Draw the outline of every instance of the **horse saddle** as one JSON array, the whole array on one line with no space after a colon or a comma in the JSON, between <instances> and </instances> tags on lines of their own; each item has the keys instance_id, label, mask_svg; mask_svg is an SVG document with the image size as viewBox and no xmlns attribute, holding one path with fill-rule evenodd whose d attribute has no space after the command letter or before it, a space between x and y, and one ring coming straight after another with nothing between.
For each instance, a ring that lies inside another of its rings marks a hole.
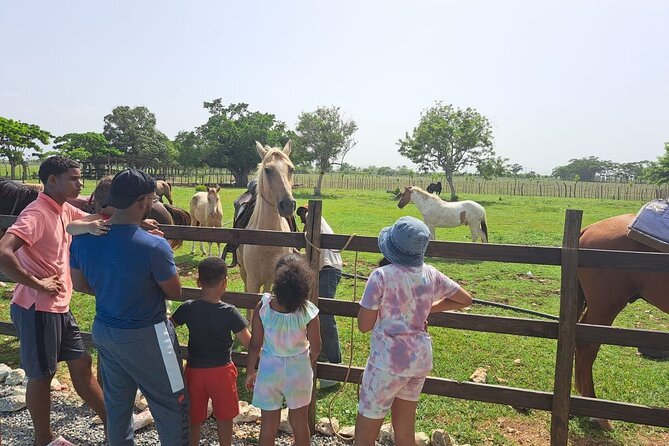
<instances>
[{"instance_id":1,"label":"horse saddle","mask_svg":"<svg viewBox=\"0 0 669 446\"><path fill-rule=\"evenodd\" d=\"M627 236L632 239L646 245L663 252L669 252L669 200L665 199L658 199L645 204L639 211L628 228L629 230Z\"/></svg>"},{"instance_id":2,"label":"horse saddle","mask_svg":"<svg viewBox=\"0 0 669 446\"><path fill-rule=\"evenodd\" d=\"M257 180L251 180L247 186L247 190L238 197L233 203L234 207L233 228L240 229L245 229L248 225L256 203ZM238 265L237 256L236 251L239 245L232 243L227 243L224 248L221 256L225 261L228 253L232 253L232 262L228 267L233 267ZM292 232L297 232L297 225L294 216L286 219Z\"/></svg>"}]
</instances>

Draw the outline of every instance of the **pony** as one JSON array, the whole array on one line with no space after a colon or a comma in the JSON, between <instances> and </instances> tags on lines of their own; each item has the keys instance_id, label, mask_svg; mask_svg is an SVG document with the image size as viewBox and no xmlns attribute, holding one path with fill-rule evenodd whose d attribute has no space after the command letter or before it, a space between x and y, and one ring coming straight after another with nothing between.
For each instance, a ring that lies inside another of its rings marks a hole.
<instances>
[{"instance_id":1,"label":"pony","mask_svg":"<svg viewBox=\"0 0 669 446\"><path fill-rule=\"evenodd\" d=\"M222 209L220 199L218 195L219 187L209 187L207 192L198 192L194 194L190 201L190 212L193 218L193 226L214 227L222 227ZM202 242L200 241L200 248L202 255L206 255ZM221 255L220 247L220 243L216 242L218 255ZM192 244L191 254L194 254L195 246L195 240ZM212 242L209 242L209 251L208 255L211 256L211 250Z\"/></svg>"},{"instance_id":2,"label":"pony","mask_svg":"<svg viewBox=\"0 0 669 446\"><path fill-rule=\"evenodd\" d=\"M28 187L24 185L11 180L0 178L0 215L19 215L24 208L33 201L37 199L38 194L38 190L32 187Z\"/></svg>"},{"instance_id":3,"label":"pony","mask_svg":"<svg viewBox=\"0 0 669 446\"><path fill-rule=\"evenodd\" d=\"M293 143L289 140L282 149L265 146L256 141L256 150L262 161L258 166L257 191L257 201L246 229L285 231L290 233L291 229L287 219L292 218L296 206L296 202L292 194L294 166L289 157ZM273 283L275 266L280 257L294 252L294 248L242 244L237 249L237 257L240 267L240 273L245 285L245 292L258 293L262 287L264 292L269 292Z\"/></svg>"},{"instance_id":4,"label":"pony","mask_svg":"<svg viewBox=\"0 0 669 446\"><path fill-rule=\"evenodd\" d=\"M430 183L426 189L428 193L435 193L440 196L440 195L442 191L442 185L441 181L436 182L438 183Z\"/></svg>"},{"instance_id":5,"label":"pony","mask_svg":"<svg viewBox=\"0 0 669 446\"><path fill-rule=\"evenodd\" d=\"M173 205L173 202L171 194L171 185L167 181L161 180L156 180L156 187L155 192L161 202L164 195L166 197L170 205Z\"/></svg>"},{"instance_id":6,"label":"pony","mask_svg":"<svg viewBox=\"0 0 669 446\"><path fill-rule=\"evenodd\" d=\"M611 326L616 317L627 304L641 298L663 311L669 313L669 295L666 289L669 282L669 272L627 271L618 269L586 268L578 268L578 276L582 293L579 294L580 323ZM658 252L654 249L627 237L628 229L636 214L625 214L605 219L585 227L581 232L579 240L579 248L627 251ZM592 368L600 347L598 343L577 342L575 356L575 388L582 396L595 398L595 393ZM594 419L603 428L609 430L613 427L608 419Z\"/></svg>"},{"instance_id":7,"label":"pony","mask_svg":"<svg viewBox=\"0 0 669 446\"><path fill-rule=\"evenodd\" d=\"M159 224L191 226L191 216L187 211L171 205L157 202L152 205L152 208L147 218L156 220ZM109 208L103 206L109 195L113 176L106 176L100 179L94 191L89 200L91 209L85 211L102 215L109 214ZM183 240L169 240L170 245L173 250L177 249L183 244Z\"/></svg>"},{"instance_id":8,"label":"pony","mask_svg":"<svg viewBox=\"0 0 669 446\"><path fill-rule=\"evenodd\" d=\"M431 240L436 240L435 227L455 227L466 224L470 229L472 241L476 242L479 236L484 244L488 242L488 232L485 209L479 204L470 200L452 203L444 201L437 196L427 192L419 187L413 186L407 186L402 194L398 203L398 208L404 208L409 202L413 202L420 212L431 233Z\"/></svg>"}]
</instances>

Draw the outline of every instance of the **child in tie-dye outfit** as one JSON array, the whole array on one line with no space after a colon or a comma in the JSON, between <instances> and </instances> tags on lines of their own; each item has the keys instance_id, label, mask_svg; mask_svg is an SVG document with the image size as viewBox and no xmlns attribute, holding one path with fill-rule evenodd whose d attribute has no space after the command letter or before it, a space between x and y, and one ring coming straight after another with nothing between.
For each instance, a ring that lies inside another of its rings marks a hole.
<instances>
[{"instance_id":1,"label":"child in tie-dye outfit","mask_svg":"<svg viewBox=\"0 0 669 446\"><path fill-rule=\"evenodd\" d=\"M252 404L261 409L262 419L259 446L273 446L279 428L281 407L285 397L289 413L289 419L294 435L295 445L306 446L310 444L310 433L308 423L308 409L311 398L313 379L312 364L316 361L321 349L321 343L318 308L308 300L313 282L313 273L307 262L299 256L289 255L281 258L277 264L273 289L274 295L264 293L252 317L252 334L249 350L246 387L254 391ZM256 378L255 365L260 355L260 361Z\"/></svg>"},{"instance_id":2,"label":"child in tie-dye outfit","mask_svg":"<svg viewBox=\"0 0 669 446\"><path fill-rule=\"evenodd\" d=\"M424 263L424 256L430 237L430 231L424 223L412 217L401 217L393 226L384 228L378 236L379 247L388 263L372 272L365 288L358 316L358 326L363 333L372 330L369 356L363 377L355 433L355 445L373 445L386 415L391 412L396 446L414 445L414 434L417 403L427 375L432 368L432 345L430 337L426 330L426 321L429 313L462 308L472 303L472 297L455 282L431 266Z\"/></svg>"}]
</instances>

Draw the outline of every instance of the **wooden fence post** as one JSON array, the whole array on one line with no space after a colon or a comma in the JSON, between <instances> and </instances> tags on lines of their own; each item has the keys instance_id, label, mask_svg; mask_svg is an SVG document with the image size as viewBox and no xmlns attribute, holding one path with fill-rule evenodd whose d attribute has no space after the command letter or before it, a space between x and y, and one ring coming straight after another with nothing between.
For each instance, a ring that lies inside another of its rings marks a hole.
<instances>
[{"instance_id":1,"label":"wooden fence post","mask_svg":"<svg viewBox=\"0 0 669 446\"><path fill-rule=\"evenodd\" d=\"M571 387L576 337L576 327L578 315L578 279L577 275L579 238L582 218L582 210L566 210L561 260L561 285L560 308L554 387L551 420L551 446L566 446L568 441L568 426L570 406Z\"/></svg>"},{"instance_id":2,"label":"wooden fence post","mask_svg":"<svg viewBox=\"0 0 669 446\"><path fill-rule=\"evenodd\" d=\"M318 306L318 274L320 270L320 251L316 248L320 248L321 238L321 229L322 201L318 200L309 200L308 209L308 216L306 226L306 235L308 242L306 246L306 251L307 259L313 270L315 275L315 279L310 298L311 302ZM316 408L317 364L313 365L313 387L311 401L308 413L310 432L311 430L312 436L315 432L316 420Z\"/></svg>"}]
</instances>

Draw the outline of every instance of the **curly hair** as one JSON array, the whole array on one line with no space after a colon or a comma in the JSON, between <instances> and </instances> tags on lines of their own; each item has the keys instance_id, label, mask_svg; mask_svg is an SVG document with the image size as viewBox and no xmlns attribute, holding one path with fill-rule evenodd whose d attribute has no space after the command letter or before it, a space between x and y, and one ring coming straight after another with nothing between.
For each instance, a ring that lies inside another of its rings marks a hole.
<instances>
[{"instance_id":1,"label":"curly hair","mask_svg":"<svg viewBox=\"0 0 669 446\"><path fill-rule=\"evenodd\" d=\"M219 257L210 257L201 261L198 266L198 273L200 282L202 286L213 286L226 279L227 275L227 267L225 261Z\"/></svg>"},{"instance_id":2,"label":"curly hair","mask_svg":"<svg viewBox=\"0 0 669 446\"><path fill-rule=\"evenodd\" d=\"M66 172L71 168L81 168L77 161L61 156L52 156L45 159L40 165L38 174L41 182L46 185L50 175L59 175Z\"/></svg>"},{"instance_id":3,"label":"curly hair","mask_svg":"<svg viewBox=\"0 0 669 446\"><path fill-rule=\"evenodd\" d=\"M298 255L290 254L279 259L276 267L273 291L279 303L290 313L305 309L314 281L314 272L304 258Z\"/></svg>"}]
</instances>

